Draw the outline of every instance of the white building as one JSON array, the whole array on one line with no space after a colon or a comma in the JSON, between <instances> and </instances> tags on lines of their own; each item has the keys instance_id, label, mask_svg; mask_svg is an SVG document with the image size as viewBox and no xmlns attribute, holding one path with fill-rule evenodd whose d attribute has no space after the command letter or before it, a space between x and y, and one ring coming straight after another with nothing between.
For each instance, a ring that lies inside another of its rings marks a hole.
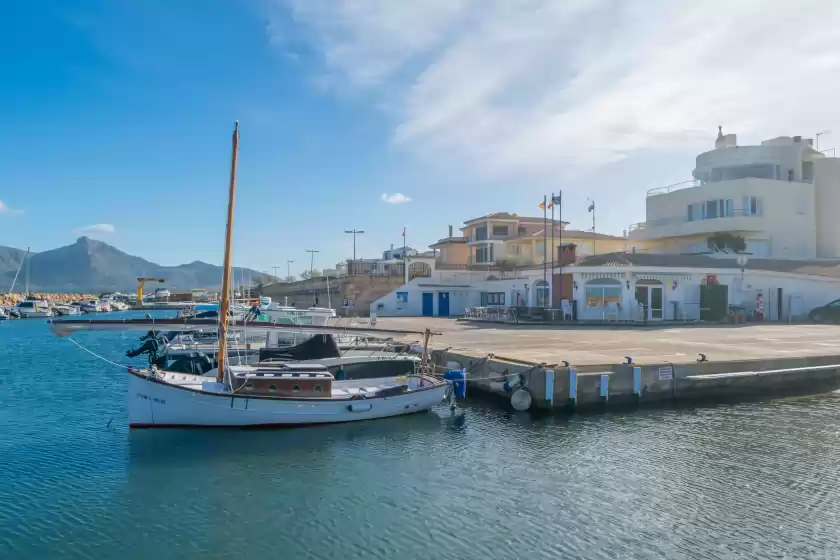
<instances>
[{"instance_id":1,"label":"white building","mask_svg":"<svg viewBox=\"0 0 840 560\"><path fill-rule=\"evenodd\" d=\"M613 253L589 257L563 268L562 276L570 277L569 301L579 321L691 321L701 319L703 285L712 283L724 286L725 296L721 306L740 306L752 315L758 300L762 304L764 319L772 321L803 318L809 310L840 298L840 261L821 260L803 261L726 256ZM550 306L545 303L557 299L552 292L560 283L544 277L541 269L493 272L434 270L429 277L416 278L372 303L370 311L380 316L463 316L468 308L499 308L520 306L540 309Z\"/></svg>"},{"instance_id":2,"label":"white building","mask_svg":"<svg viewBox=\"0 0 840 560\"><path fill-rule=\"evenodd\" d=\"M761 257L792 259L840 258L840 221L836 218L840 205L840 159L827 157L813 148L813 141L796 136L775 138L754 146L738 146L735 134L723 135L720 130L713 150L698 155L692 181L647 191L646 221L630 227L630 244L635 250L656 253L701 253L709 251L710 237L725 234L743 239L746 253Z\"/></svg>"}]
</instances>

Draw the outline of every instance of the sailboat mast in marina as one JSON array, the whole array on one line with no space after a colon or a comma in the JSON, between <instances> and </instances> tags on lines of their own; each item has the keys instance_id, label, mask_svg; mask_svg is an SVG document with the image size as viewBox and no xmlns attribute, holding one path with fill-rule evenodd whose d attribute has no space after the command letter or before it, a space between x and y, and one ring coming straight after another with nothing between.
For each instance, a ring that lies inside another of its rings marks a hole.
<instances>
[{"instance_id":1,"label":"sailboat mast in marina","mask_svg":"<svg viewBox=\"0 0 840 560\"><path fill-rule=\"evenodd\" d=\"M232 156L230 176L228 206L225 243L221 297L219 316L219 338L217 382L223 383L228 370L227 351L227 322L230 306L231 259L236 177L238 154L239 132L239 124L237 120L232 137Z\"/></svg>"}]
</instances>

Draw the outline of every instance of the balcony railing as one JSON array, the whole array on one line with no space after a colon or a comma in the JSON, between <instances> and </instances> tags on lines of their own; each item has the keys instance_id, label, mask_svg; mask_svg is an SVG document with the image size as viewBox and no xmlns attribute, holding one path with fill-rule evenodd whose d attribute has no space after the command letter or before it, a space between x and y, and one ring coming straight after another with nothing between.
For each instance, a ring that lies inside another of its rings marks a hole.
<instances>
[{"instance_id":1,"label":"balcony railing","mask_svg":"<svg viewBox=\"0 0 840 560\"><path fill-rule=\"evenodd\" d=\"M750 209L732 209L731 211L719 216L696 219L690 219L686 216L665 218L632 224L628 229L628 233L644 231L653 228L685 223L698 223L721 219L743 217L761 218L762 214L753 213Z\"/></svg>"},{"instance_id":2,"label":"balcony railing","mask_svg":"<svg viewBox=\"0 0 840 560\"><path fill-rule=\"evenodd\" d=\"M646 192L648 197L668 193L687 188L696 187L701 185L701 180L693 179L673 184L667 186L650 189Z\"/></svg>"}]
</instances>

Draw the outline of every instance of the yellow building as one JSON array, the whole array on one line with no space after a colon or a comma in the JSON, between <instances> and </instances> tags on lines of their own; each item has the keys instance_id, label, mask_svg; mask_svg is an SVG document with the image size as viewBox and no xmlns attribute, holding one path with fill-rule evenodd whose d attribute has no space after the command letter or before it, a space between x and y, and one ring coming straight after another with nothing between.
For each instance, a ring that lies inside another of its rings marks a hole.
<instances>
[{"instance_id":1,"label":"yellow building","mask_svg":"<svg viewBox=\"0 0 840 560\"><path fill-rule=\"evenodd\" d=\"M466 221L461 229L462 235L455 236L450 225L449 236L430 246L437 251L436 264L437 269L478 268L489 266L542 266L544 262L559 261L559 246L575 245L575 254L580 258L597 254L627 251L627 238L585 231L567 229L568 222L554 221L553 236L550 219L547 232L544 218L519 216L513 213L497 212Z\"/></svg>"}]
</instances>

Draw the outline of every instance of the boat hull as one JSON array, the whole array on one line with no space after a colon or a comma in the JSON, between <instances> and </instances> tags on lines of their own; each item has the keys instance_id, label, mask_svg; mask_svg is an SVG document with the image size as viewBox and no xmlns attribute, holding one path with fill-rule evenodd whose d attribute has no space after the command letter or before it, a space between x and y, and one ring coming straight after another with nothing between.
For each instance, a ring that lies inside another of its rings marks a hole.
<instances>
[{"instance_id":1,"label":"boat hull","mask_svg":"<svg viewBox=\"0 0 840 560\"><path fill-rule=\"evenodd\" d=\"M318 424L339 423L384 418L426 411L441 402L446 393L446 385L442 384L393 396L351 400L329 399L279 399L215 393L193 390L147 378L141 373L129 372L128 405L129 427L136 428L193 427L286 427Z\"/></svg>"}]
</instances>

